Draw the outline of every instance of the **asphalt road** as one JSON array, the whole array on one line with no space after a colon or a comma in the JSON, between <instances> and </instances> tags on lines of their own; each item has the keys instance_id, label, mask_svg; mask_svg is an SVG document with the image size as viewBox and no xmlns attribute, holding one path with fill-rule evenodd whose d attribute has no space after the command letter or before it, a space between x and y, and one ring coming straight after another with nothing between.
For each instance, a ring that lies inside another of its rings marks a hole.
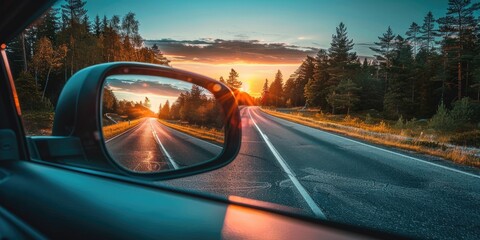
<instances>
[{"instance_id":1,"label":"asphalt road","mask_svg":"<svg viewBox=\"0 0 480 240\"><path fill-rule=\"evenodd\" d=\"M477 170L464 167L459 167L444 161L426 156L376 146L300 125L265 114L255 107L241 109L243 132L242 147L238 156L231 164L221 169L207 173L180 179L166 181L158 183L173 186L229 196L233 195L280 204L300 209L306 213L329 220L393 232L413 237L440 239L477 239L480 235L480 176ZM161 140L166 143L176 139Z\"/></svg>"},{"instance_id":2,"label":"asphalt road","mask_svg":"<svg viewBox=\"0 0 480 240\"><path fill-rule=\"evenodd\" d=\"M191 136L160 124L155 118L148 118L133 128L107 141L107 148L110 155L123 166L131 170L138 172L146 172L176 169L186 166L195 164L209 160L217 156L221 153L222 148L216 145Z\"/></svg>"}]
</instances>

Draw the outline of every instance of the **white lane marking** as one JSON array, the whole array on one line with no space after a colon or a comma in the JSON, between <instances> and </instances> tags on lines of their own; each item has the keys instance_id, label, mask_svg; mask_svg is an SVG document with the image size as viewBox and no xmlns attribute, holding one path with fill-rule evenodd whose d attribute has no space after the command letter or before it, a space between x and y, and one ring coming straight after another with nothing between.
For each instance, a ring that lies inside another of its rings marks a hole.
<instances>
[{"instance_id":1,"label":"white lane marking","mask_svg":"<svg viewBox=\"0 0 480 240\"><path fill-rule=\"evenodd\" d=\"M166 157L169 162L170 162L174 169L178 169L180 168L179 166L170 155L166 150L164 146L160 140L151 122L150 123L150 124L153 136L155 140L160 146L162 151Z\"/></svg>"},{"instance_id":2,"label":"white lane marking","mask_svg":"<svg viewBox=\"0 0 480 240\"><path fill-rule=\"evenodd\" d=\"M304 188L296 177L294 173L286 162L273 145L268 138L261 130L254 120L250 112L250 107L247 110L252 121L257 130L262 137L269 148L281 166L284 171L288 176L300 194L311 209L315 216L322 219L326 220L326 216L313 199L308 193L306 189Z\"/></svg>"},{"instance_id":3,"label":"white lane marking","mask_svg":"<svg viewBox=\"0 0 480 240\"><path fill-rule=\"evenodd\" d=\"M478 175L453 168L445 166L431 162L417 158L406 155L392 151L378 147L364 143L351 139L324 131L319 129L315 129L317 130L328 135L336 137L352 142L365 146L378 150L406 158L424 163L455 172L463 174L480 179L480 175ZM279 118L278 119L285 121L289 123L293 123L289 121ZM308 127L300 124L294 123L300 126L309 128ZM272 117L277 118L277 117L272 116Z\"/></svg>"},{"instance_id":4,"label":"white lane marking","mask_svg":"<svg viewBox=\"0 0 480 240\"><path fill-rule=\"evenodd\" d=\"M144 123L142 122L143 123L139 123L135 126L129 129L128 130L121 133L105 141L105 144L119 137L136 129L139 128L140 125ZM145 119L144 121L146 121Z\"/></svg>"}]
</instances>

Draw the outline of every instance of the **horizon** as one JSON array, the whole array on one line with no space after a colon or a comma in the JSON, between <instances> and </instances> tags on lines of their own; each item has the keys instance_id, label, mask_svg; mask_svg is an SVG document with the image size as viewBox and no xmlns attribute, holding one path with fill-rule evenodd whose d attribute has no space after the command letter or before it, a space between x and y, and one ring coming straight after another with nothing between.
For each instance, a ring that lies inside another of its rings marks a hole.
<instances>
[{"instance_id":1,"label":"horizon","mask_svg":"<svg viewBox=\"0 0 480 240\"><path fill-rule=\"evenodd\" d=\"M307 55L312 56L320 49L328 49L331 41L331 37L340 22L344 22L347 27L349 38L354 40L354 50L359 57L373 57L373 53L369 48L390 25L394 33L404 36L410 24L416 22L421 25L424 16L430 11L438 18L446 13L447 1L434 0L420 1L411 0L399 2L391 2L370 0L361 2L350 0L344 0L340 5L338 1L281 1L273 3L269 1L252 1L232 2L214 1L202 2L185 0L172 2L146 1L133 6L124 4L126 0L119 1L101 1L91 5L88 0L86 6L91 21L97 15L110 17L115 14L121 17L130 11L135 13L140 25L139 32L144 38L146 46L155 41L164 55L170 60L172 66L202 74L218 80L222 76L226 78L231 68L235 69L244 85L243 90L255 97L260 96L265 79L272 82L278 69L282 72L284 83L300 65Z\"/></svg>"}]
</instances>

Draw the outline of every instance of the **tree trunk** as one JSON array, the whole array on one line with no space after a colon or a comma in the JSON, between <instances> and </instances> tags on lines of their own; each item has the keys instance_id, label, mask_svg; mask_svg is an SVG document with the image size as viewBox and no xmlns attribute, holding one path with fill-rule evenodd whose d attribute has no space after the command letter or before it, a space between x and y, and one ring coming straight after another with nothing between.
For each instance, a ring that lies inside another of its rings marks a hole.
<instances>
[{"instance_id":1,"label":"tree trunk","mask_svg":"<svg viewBox=\"0 0 480 240\"><path fill-rule=\"evenodd\" d=\"M42 102L44 99L45 95L48 84L49 78L50 72L51 74L52 67L50 67L47 74L46 81L43 92L42 97Z\"/></svg>"},{"instance_id":2,"label":"tree trunk","mask_svg":"<svg viewBox=\"0 0 480 240\"><path fill-rule=\"evenodd\" d=\"M469 90L468 92L469 86L469 74L470 76L469 69L469 64L467 61L466 66L466 73L464 79L465 77L465 96L469 97L467 96L470 96L468 94Z\"/></svg>"},{"instance_id":3,"label":"tree trunk","mask_svg":"<svg viewBox=\"0 0 480 240\"><path fill-rule=\"evenodd\" d=\"M415 92L415 83L413 83L412 86L412 99L411 100L413 104L414 102L414 98L415 94L414 96Z\"/></svg>"},{"instance_id":4,"label":"tree trunk","mask_svg":"<svg viewBox=\"0 0 480 240\"><path fill-rule=\"evenodd\" d=\"M477 91L477 101L479 101L480 103L480 84Z\"/></svg>"},{"instance_id":5,"label":"tree trunk","mask_svg":"<svg viewBox=\"0 0 480 240\"><path fill-rule=\"evenodd\" d=\"M26 55L25 38L23 31L21 35L22 47L23 57L24 67L24 71L26 72L28 71L27 60Z\"/></svg>"},{"instance_id":6,"label":"tree trunk","mask_svg":"<svg viewBox=\"0 0 480 240\"><path fill-rule=\"evenodd\" d=\"M462 74L461 70L462 71L461 63L459 60L458 65L458 82L457 97L458 99L456 100L460 100L462 97ZM460 55L459 56L460 58Z\"/></svg>"},{"instance_id":7,"label":"tree trunk","mask_svg":"<svg viewBox=\"0 0 480 240\"><path fill-rule=\"evenodd\" d=\"M39 88L38 87L38 67L35 67L35 87ZM37 90L38 92L38 89Z\"/></svg>"}]
</instances>

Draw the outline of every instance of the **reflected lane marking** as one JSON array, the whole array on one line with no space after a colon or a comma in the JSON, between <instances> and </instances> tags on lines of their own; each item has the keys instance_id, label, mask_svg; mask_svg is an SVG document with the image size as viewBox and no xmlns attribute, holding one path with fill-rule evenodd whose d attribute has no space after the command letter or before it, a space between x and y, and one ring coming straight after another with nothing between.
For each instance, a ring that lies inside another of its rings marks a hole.
<instances>
[{"instance_id":1,"label":"reflected lane marking","mask_svg":"<svg viewBox=\"0 0 480 240\"><path fill-rule=\"evenodd\" d=\"M172 165L174 169L179 169L180 167L174 160L166 150L164 146L160 140L151 122L150 121L150 125L152 132L153 136L155 140L160 146L162 151L171 165Z\"/></svg>"}]
</instances>

